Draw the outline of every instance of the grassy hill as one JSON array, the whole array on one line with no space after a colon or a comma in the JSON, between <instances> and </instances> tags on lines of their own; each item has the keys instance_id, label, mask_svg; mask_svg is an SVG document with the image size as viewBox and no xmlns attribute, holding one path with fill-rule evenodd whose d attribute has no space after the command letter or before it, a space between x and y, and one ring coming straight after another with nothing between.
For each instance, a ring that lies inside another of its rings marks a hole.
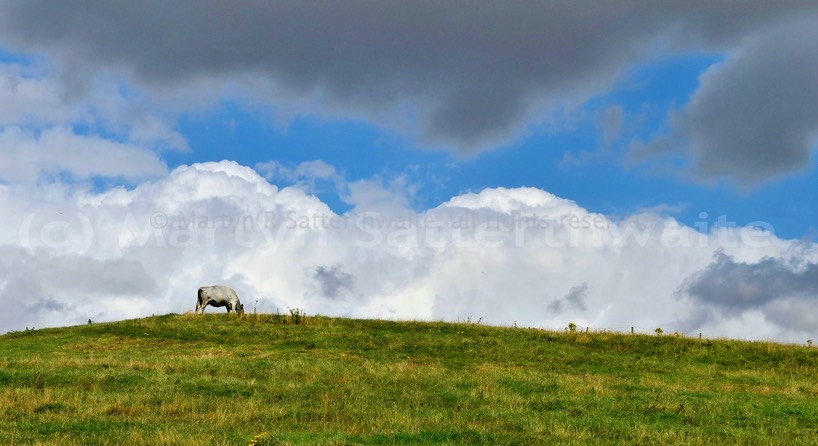
<instances>
[{"instance_id":1,"label":"grassy hill","mask_svg":"<svg viewBox=\"0 0 818 446\"><path fill-rule=\"evenodd\" d=\"M569 333L463 324L372 321L312 317L296 321L289 316L208 314L202 317L187 313L102 324L12 333L0 337L0 444L87 445L269 445L366 445L451 444L514 445L673 444L707 445L720 444L814 444L818 435L818 349L763 343L604 333Z\"/></svg>"}]
</instances>

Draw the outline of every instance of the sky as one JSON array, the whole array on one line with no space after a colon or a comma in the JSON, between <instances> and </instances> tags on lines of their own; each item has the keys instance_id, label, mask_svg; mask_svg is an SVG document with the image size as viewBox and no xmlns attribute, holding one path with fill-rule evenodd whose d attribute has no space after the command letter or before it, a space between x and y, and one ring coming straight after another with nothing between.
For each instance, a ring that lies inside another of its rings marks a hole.
<instances>
[{"instance_id":1,"label":"sky","mask_svg":"<svg viewBox=\"0 0 818 446\"><path fill-rule=\"evenodd\" d=\"M570 324L604 330L637 330L803 343L818 335L818 177L818 5L813 1L410 2L74 1L0 1L0 305L0 332L193 311L198 286L224 283L235 288L248 311L304 310L307 314L368 318L462 321L561 329Z\"/></svg>"}]
</instances>

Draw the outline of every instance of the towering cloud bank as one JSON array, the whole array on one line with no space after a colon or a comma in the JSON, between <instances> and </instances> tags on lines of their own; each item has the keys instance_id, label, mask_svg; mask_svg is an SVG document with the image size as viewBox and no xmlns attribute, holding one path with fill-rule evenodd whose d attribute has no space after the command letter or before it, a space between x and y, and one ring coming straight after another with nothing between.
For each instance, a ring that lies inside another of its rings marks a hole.
<instances>
[{"instance_id":1,"label":"towering cloud bank","mask_svg":"<svg viewBox=\"0 0 818 446\"><path fill-rule=\"evenodd\" d=\"M345 215L334 214L324 203L296 188L277 188L248 167L225 161L179 167L161 179L142 183L131 190L119 188L96 192L56 186L0 186L3 220L0 244L0 300L8 310L0 316L0 330L78 323L192 310L198 285L226 283L235 287L248 310L270 311L303 308L307 313L401 319L481 320L492 323L561 328L570 322L594 328L625 329L629 326L742 337L802 341L818 328L818 322L802 311L818 299L813 281L818 264L818 248L812 244L780 240L770 232L753 227L710 228L705 220L695 229L658 215L638 214L620 220L589 212L570 201L534 188L492 189L458 196L435 208L417 212L388 200L359 202Z\"/></svg>"}]
</instances>

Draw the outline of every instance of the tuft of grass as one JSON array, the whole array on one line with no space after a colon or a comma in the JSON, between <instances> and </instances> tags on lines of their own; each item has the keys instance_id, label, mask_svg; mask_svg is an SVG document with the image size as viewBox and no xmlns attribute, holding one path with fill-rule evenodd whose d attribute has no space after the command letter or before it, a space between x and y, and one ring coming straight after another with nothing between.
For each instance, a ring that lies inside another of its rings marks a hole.
<instances>
[{"instance_id":1,"label":"tuft of grass","mask_svg":"<svg viewBox=\"0 0 818 446\"><path fill-rule=\"evenodd\" d=\"M695 339L682 336L631 335L486 326L474 323L428 323L341 319L290 313L286 314L182 314L64 328L22 331L0 336L0 444L119 445L451 445L726 444L813 444L818 431L818 349L769 343Z\"/></svg>"}]
</instances>

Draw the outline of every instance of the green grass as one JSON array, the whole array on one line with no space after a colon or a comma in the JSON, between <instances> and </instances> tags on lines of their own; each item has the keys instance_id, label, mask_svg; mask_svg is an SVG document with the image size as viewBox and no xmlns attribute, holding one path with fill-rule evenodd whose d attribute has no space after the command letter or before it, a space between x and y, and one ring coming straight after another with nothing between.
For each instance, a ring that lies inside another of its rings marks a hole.
<instances>
[{"instance_id":1,"label":"green grass","mask_svg":"<svg viewBox=\"0 0 818 446\"><path fill-rule=\"evenodd\" d=\"M83 445L248 445L255 436L256 444L303 445L501 445L688 444L775 445L814 444L818 434L818 349L763 343L604 333L570 333L461 324L372 321L310 317L297 326L281 315L199 315L185 314L64 328L19 332L0 336L0 444Z\"/></svg>"}]
</instances>

